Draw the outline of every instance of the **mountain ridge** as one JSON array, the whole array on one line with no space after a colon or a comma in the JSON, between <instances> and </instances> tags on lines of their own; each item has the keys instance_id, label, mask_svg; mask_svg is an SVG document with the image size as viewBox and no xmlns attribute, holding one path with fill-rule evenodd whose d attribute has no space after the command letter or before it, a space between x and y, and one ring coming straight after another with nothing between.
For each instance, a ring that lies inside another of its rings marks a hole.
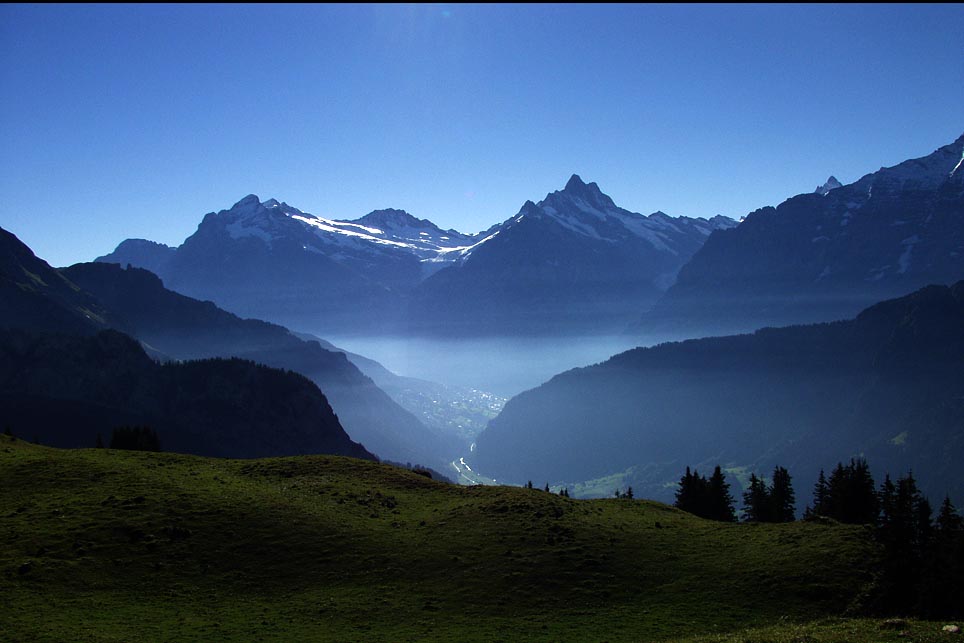
<instances>
[{"instance_id":1,"label":"mountain ridge","mask_svg":"<svg viewBox=\"0 0 964 643\"><path fill-rule=\"evenodd\" d=\"M504 311L495 330L487 320L477 324L469 313L457 320L436 318L450 291L462 288L479 291L479 276L459 270L492 252L491 246L504 246L524 263L531 248L514 248L504 239L521 236L514 231L527 215L559 224L541 234L574 250L584 243L607 245L590 251L598 259L614 243L625 256L627 244L655 259L632 262L625 257L604 268L596 267L593 281L605 280L610 291L617 288L626 268L639 274L633 277L646 296L635 304L640 307L670 283L681 265L713 230L737 224L720 216L709 219L673 218L659 212L646 217L619 208L595 185L573 174L563 190L550 193L538 204L528 201L517 214L473 236L442 229L427 219L418 219L403 210L380 209L353 220L335 220L308 214L277 200L248 195L227 210L205 215L194 234L173 251L129 240L95 261L153 268L172 289L200 299L211 299L230 311L323 333L328 329L445 332L451 324L475 331L515 331L512 309ZM535 313L541 326L566 326L552 310ZM618 295L609 292L598 313L617 304ZM561 276L562 283L577 283L579 269ZM445 272L441 296L432 292L439 274ZM495 298L483 306L515 305ZM450 308L457 309L462 302L452 302ZM538 282L525 288L539 288Z\"/></svg>"},{"instance_id":2,"label":"mountain ridge","mask_svg":"<svg viewBox=\"0 0 964 643\"><path fill-rule=\"evenodd\" d=\"M684 332L698 331L720 334L750 331L763 326L847 319L877 301L902 296L931 283L951 284L964 277L964 173L959 170L964 153L964 136L930 154L869 173L850 184L821 193L799 194L774 207L761 208L747 215L740 226L714 234L679 272L678 279L635 326L636 332L645 333L671 328Z\"/></svg>"}]
</instances>

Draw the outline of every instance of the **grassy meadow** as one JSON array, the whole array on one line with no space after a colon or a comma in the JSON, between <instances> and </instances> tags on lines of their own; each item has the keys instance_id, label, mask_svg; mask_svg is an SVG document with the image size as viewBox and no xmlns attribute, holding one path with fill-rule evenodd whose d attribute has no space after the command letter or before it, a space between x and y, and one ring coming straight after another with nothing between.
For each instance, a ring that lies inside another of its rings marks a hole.
<instances>
[{"instance_id":1,"label":"grassy meadow","mask_svg":"<svg viewBox=\"0 0 964 643\"><path fill-rule=\"evenodd\" d=\"M804 643L831 641L946 641L939 624L855 619L874 582L872 567L877 553L866 528L833 524L722 524L705 521L656 502L623 499L573 500L540 491L509 487L461 487L437 482L412 472L351 458L316 456L254 460L221 460L173 454L94 449L60 451L0 435L0 641L406 641L553 642L690 641Z\"/></svg>"}]
</instances>

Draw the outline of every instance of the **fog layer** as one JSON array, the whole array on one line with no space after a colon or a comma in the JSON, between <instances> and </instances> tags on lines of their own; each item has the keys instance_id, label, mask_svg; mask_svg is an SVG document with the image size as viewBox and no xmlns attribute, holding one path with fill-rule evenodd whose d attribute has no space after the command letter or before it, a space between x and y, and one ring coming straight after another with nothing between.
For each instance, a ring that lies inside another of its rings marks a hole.
<instances>
[{"instance_id":1,"label":"fog layer","mask_svg":"<svg viewBox=\"0 0 964 643\"><path fill-rule=\"evenodd\" d=\"M478 389L508 397L542 384L553 376L572 368L590 365L603 361L615 354L640 345L651 345L654 341L641 342L639 338L621 335L572 337L494 337L459 339L387 336L367 336L325 337L332 343L344 349L376 360L397 374L448 384Z\"/></svg>"}]
</instances>

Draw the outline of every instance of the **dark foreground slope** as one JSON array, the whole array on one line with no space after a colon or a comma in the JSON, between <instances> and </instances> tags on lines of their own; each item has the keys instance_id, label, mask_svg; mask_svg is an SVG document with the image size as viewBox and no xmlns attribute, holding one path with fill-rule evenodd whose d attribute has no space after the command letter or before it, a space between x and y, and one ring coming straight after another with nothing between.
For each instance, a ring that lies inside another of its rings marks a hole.
<instances>
[{"instance_id":1,"label":"dark foreground slope","mask_svg":"<svg viewBox=\"0 0 964 643\"><path fill-rule=\"evenodd\" d=\"M688 464L705 470L718 463L737 473L769 474L778 463L795 475L800 510L806 504L818 471L854 456L867 456L874 475L913 473L935 503L946 494L964 497L964 376L964 281L952 287L931 286L909 296L872 306L852 321L762 330L750 335L693 340L627 351L601 364L561 374L542 386L515 397L478 438L473 465L485 475L511 481L577 482L631 470L630 483L646 496L672 500L673 485Z\"/></svg>"},{"instance_id":2,"label":"dark foreground slope","mask_svg":"<svg viewBox=\"0 0 964 643\"><path fill-rule=\"evenodd\" d=\"M322 456L244 461L94 449L64 451L30 445L0 435L0 593L4 598L0 630L13 640L158 641L646 641L690 638L698 640L730 631L737 641L762 639L740 628L770 625L764 640L896 640L896 632L801 638L823 630L801 629L793 623L837 615L859 606L876 554L865 529L838 524L726 525L705 521L653 502L620 500L575 501L535 490L500 487L456 487L373 462Z\"/></svg>"},{"instance_id":3,"label":"dark foreground slope","mask_svg":"<svg viewBox=\"0 0 964 643\"><path fill-rule=\"evenodd\" d=\"M0 422L20 435L48 444L67 447L91 447L99 434L106 443L112 429L121 426L148 426L158 432L164 450L227 457L251 457L313 453L330 453L375 459L367 450L349 439L321 391L303 376L236 359L216 359L160 365L149 358L134 339L109 329L88 337L20 331L0 331Z\"/></svg>"}]
</instances>

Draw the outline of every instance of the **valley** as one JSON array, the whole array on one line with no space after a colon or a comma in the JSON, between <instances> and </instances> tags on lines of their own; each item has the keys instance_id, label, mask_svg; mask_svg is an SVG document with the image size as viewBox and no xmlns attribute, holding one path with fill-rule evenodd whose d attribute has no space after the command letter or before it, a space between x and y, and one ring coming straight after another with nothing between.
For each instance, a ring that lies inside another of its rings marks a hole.
<instances>
[{"instance_id":1,"label":"valley","mask_svg":"<svg viewBox=\"0 0 964 643\"><path fill-rule=\"evenodd\" d=\"M336 336L327 337L334 345L376 360L393 372L400 375L493 394L504 400L544 383L560 372L601 362L613 355L635 347L660 343L656 338L646 341L632 335L572 336L544 336L522 337L516 335L488 337L450 338L407 336Z\"/></svg>"}]
</instances>

